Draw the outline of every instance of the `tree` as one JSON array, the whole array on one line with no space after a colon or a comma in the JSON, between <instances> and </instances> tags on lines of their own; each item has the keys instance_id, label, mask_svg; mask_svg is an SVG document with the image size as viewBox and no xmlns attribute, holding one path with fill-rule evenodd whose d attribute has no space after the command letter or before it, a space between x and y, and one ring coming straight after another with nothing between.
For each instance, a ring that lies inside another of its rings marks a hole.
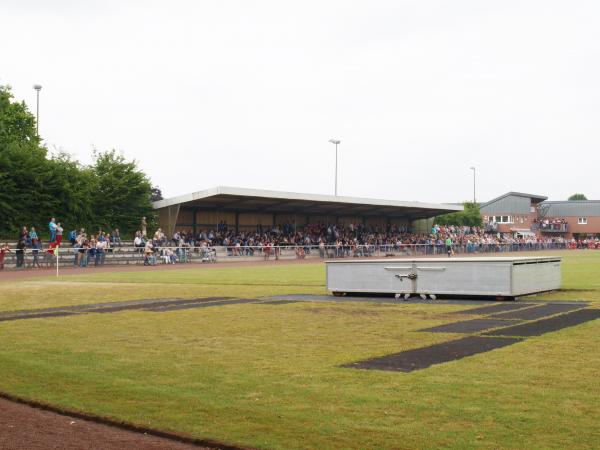
<instances>
[{"instance_id":1,"label":"tree","mask_svg":"<svg viewBox=\"0 0 600 450\"><path fill-rule=\"evenodd\" d=\"M153 202L161 200L163 200L163 198L161 190L158 186L154 186L151 190L151 201Z\"/></svg>"},{"instance_id":2,"label":"tree","mask_svg":"<svg viewBox=\"0 0 600 450\"><path fill-rule=\"evenodd\" d=\"M115 150L104 152L94 152L95 163L91 166L95 176L92 200L95 211L95 222L106 229L118 227L126 231L134 231L139 224L142 217L146 217L150 224L154 218L153 208L150 200L152 187L149 179L137 166L136 161L126 161L123 155L118 154Z\"/></svg>"},{"instance_id":3,"label":"tree","mask_svg":"<svg viewBox=\"0 0 600 450\"><path fill-rule=\"evenodd\" d=\"M61 200L54 213L61 221L65 229L76 229L81 228L92 229L95 224L95 212L93 206L93 193L95 188L96 176L93 170L89 167L83 166L77 161L73 160L71 156L65 153L59 153L51 158L49 162L52 168L53 177L47 185L48 189L53 197Z\"/></svg>"},{"instance_id":4,"label":"tree","mask_svg":"<svg viewBox=\"0 0 600 450\"><path fill-rule=\"evenodd\" d=\"M55 216L66 230L83 227L94 231L101 227L108 230L118 226L124 233L136 231L143 215L150 225L155 220L151 202L151 181L138 167L135 161L126 161L124 157L113 151L94 153L94 165L84 166L64 152L50 157L36 132L35 119L23 103L15 102L9 88L0 86L0 235L13 236L21 226L36 226L41 232L46 232L49 219Z\"/></svg>"},{"instance_id":5,"label":"tree","mask_svg":"<svg viewBox=\"0 0 600 450\"><path fill-rule=\"evenodd\" d=\"M22 223L39 225L39 219L50 212L57 204L57 200L46 194L45 187L52 175L47 158L47 149L41 145L35 127L35 118L28 110L24 103L15 102L9 88L0 85L0 232L15 232Z\"/></svg>"},{"instance_id":6,"label":"tree","mask_svg":"<svg viewBox=\"0 0 600 450\"><path fill-rule=\"evenodd\" d=\"M583 194L579 193L575 193L568 198L568 201L576 201L587 200L587 197Z\"/></svg>"},{"instance_id":7,"label":"tree","mask_svg":"<svg viewBox=\"0 0 600 450\"><path fill-rule=\"evenodd\" d=\"M439 224L447 225L466 226L482 226L483 224L478 204L471 202L464 202L463 204L464 210L459 212L451 213L436 217L435 222Z\"/></svg>"}]
</instances>

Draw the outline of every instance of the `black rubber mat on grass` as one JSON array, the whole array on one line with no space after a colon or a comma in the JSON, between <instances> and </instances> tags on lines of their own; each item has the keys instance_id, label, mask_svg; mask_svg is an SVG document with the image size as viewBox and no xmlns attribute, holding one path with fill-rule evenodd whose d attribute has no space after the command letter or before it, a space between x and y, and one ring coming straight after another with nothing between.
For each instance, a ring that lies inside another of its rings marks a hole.
<instances>
[{"instance_id":1,"label":"black rubber mat on grass","mask_svg":"<svg viewBox=\"0 0 600 450\"><path fill-rule=\"evenodd\" d=\"M498 303L488 306L466 310L462 310L453 312L452 314L458 314L463 315L470 314L479 315L492 314L496 313L513 311L531 307L535 305L535 303L506 302L498 304Z\"/></svg>"},{"instance_id":2,"label":"black rubber mat on grass","mask_svg":"<svg viewBox=\"0 0 600 450\"><path fill-rule=\"evenodd\" d=\"M10 321L26 319L44 318L61 317L74 315L77 313L62 311L58 311L54 312L47 312L27 314L26 316L20 315L8 316L0 317L0 322L6 321Z\"/></svg>"},{"instance_id":3,"label":"black rubber mat on grass","mask_svg":"<svg viewBox=\"0 0 600 450\"><path fill-rule=\"evenodd\" d=\"M417 330L423 332L450 333L473 333L500 327L505 327L516 324L514 320L504 320L483 318L481 319L474 319L465 321L449 323L429 328Z\"/></svg>"},{"instance_id":4,"label":"black rubber mat on grass","mask_svg":"<svg viewBox=\"0 0 600 450\"><path fill-rule=\"evenodd\" d=\"M188 309L209 307L229 305L247 303L254 303L258 302L258 299L233 299L229 300L206 302L199 302L186 304L174 305L172 306L148 307L144 309L145 311L160 312L165 312L181 310Z\"/></svg>"},{"instance_id":5,"label":"black rubber mat on grass","mask_svg":"<svg viewBox=\"0 0 600 450\"><path fill-rule=\"evenodd\" d=\"M193 305L220 301L225 301L231 299L231 297L209 297L205 298L183 299L134 300L117 302L67 306L28 310L21 310L4 312L0 313L0 321L17 320L36 318L69 316L79 313L111 313L123 311L142 310L146 310L149 308L171 307L194 304Z\"/></svg>"},{"instance_id":6,"label":"black rubber mat on grass","mask_svg":"<svg viewBox=\"0 0 600 450\"><path fill-rule=\"evenodd\" d=\"M522 341L518 338L496 337L469 336L461 339L437 344L422 348L410 350L377 358L352 363L342 366L348 368L395 371L408 372L427 368L433 365L461 359L470 356L490 351L497 348L501 348Z\"/></svg>"},{"instance_id":7,"label":"black rubber mat on grass","mask_svg":"<svg viewBox=\"0 0 600 450\"><path fill-rule=\"evenodd\" d=\"M490 336L520 336L524 337L533 336L538 336L546 333L560 330L564 328L570 327L600 318L600 309L582 309L528 323L517 325L488 332L483 334Z\"/></svg>"},{"instance_id":8,"label":"black rubber mat on grass","mask_svg":"<svg viewBox=\"0 0 600 450\"><path fill-rule=\"evenodd\" d=\"M280 305L296 303L301 303L301 301L297 300L271 300L267 301L263 301L259 303L261 304L276 305Z\"/></svg>"},{"instance_id":9,"label":"black rubber mat on grass","mask_svg":"<svg viewBox=\"0 0 600 450\"><path fill-rule=\"evenodd\" d=\"M541 304L540 306L503 313L493 314L489 316L494 318L501 319L535 320L556 314L563 313L583 308L583 305L576 303L549 303L547 304Z\"/></svg>"}]
</instances>

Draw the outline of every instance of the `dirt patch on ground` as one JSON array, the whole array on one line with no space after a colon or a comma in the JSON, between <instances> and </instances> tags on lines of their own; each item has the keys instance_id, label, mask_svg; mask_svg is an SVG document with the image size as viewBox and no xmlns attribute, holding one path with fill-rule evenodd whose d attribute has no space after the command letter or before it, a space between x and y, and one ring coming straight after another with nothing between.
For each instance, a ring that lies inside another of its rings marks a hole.
<instances>
[{"instance_id":1,"label":"dirt patch on ground","mask_svg":"<svg viewBox=\"0 0 600 450\"><path fill-rule=\"evenodd\" d=\"M21 450L127 450L131 449L142 450L193 450L214 448L233 449L237 447L199 441L192 438L146 429L133 430L135 427L120 424L120 426L111 425L109 420L89 417L96 420L87 420L83 414L67 415L53 411L16 402L0 394L0 449Z\"/></svg>"}]
</instances>

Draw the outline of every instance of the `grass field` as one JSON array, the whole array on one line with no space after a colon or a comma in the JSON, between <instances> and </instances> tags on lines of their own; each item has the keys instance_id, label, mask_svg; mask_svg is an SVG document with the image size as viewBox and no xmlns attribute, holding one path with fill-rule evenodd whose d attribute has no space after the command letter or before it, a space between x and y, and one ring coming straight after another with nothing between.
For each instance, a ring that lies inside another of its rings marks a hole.
<instances>
[{"instance_id":1,"label":"grass field","mask_svg":"<svg viewBox=\"0 0 600 450\"><path fill-rule=\"evenodd\" d=\"M454 339L456 335L437 333L414 333L419 329L455 321L458 316L448 314L466 308L462 305L374 304L341 304L309 302L280 305L244 304L166 312L134 311L0 322L0 391L69 408L205 438L262 448L597 448L600 441L600 320L536 337L502 349L408 373L343 369L342 364ZM0 311L137 299L223 296L245 298L294 293L325 294L322 264L253 267L96 274L0 283ZM542 299L588 300L600 308L600 252L564 252L564 290L538 297Z\"/></svg>"}]
</instances>

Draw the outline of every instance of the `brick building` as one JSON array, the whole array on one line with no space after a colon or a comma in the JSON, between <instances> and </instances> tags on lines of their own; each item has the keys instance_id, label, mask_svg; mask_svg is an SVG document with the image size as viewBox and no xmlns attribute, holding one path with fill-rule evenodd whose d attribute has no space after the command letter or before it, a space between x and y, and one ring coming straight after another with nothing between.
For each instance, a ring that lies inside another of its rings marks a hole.
<instances>
[{"instance_id":1,"label":"brick building","mask_svg":"<svg viewBox=\"0 0 600 450\"><path fill-rule=\"evenodd\" d=\"M550 201L544 196L515 192L510 192L480 205L480 209L484 223L489 230L497 230L498 232L519 234L523 236L532 235L551 237L559 237L581 239L588 237L600 237L600 200L568 201Z\"/></svg>"}]
</instances>

